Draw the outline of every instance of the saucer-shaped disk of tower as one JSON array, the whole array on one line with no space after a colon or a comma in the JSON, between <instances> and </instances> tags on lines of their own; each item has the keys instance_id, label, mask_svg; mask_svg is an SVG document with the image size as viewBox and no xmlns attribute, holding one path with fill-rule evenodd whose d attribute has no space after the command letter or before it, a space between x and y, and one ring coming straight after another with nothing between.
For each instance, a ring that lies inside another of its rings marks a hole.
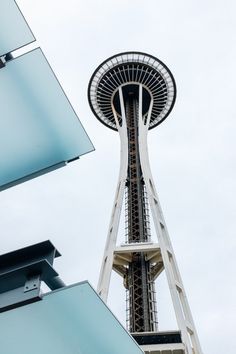
<instances>
[{"instance_id":1,"label":"saucer-shaped disk of tower","mask_svg":"<svg viewBox=\"0 0 236 354\"><path fill-rule=\"evenodd\" d=\"M131 94L138 95L138 85L141 84L143 88L143 116L147 115L151 99L153 99L153 104L149 126L149 130L155 127L163 121L169 114L175 102L176 94L176 86L173 76L168 68L158 59L151 55L140 52L125 52L113 56L104 61L94 72L89 83L88 92L88 98L91 109L97 118L108 127L114 130L117 130L116 122L113 114L112 103L121 122L121 111L118 91L121 86L125 100L126 96Z\"/></svg>"}]
</instances>

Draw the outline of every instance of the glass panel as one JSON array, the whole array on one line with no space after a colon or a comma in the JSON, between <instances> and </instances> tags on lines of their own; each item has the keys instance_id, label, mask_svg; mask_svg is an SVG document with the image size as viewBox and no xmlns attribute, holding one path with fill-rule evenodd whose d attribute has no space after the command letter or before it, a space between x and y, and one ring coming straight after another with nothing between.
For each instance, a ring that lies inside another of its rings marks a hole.
<instances>
[{"instance_id":1,"label":"glass panel","mask_svg":"<svg viewBox=\"0 0 236 354\"><path fill-rule=\"evenodd\" d=\"M0 3L0 56L4 55L34 41L35 39L32 33L23 16L14 0L1 0Z\"/></svg>"},{"instance_id":2,"label":"glass panel","mask_svg":"<svg viewBox=\"0 0 236 354\"><path fill-rule=\"evenodd\" d=\"M13 184L19 183L23 180L35 177L35 176L56 168L64 163L77 158L81 155L93 150L93 146L55 76L41 50L39 48L10 61L0 71L0 105L1 109L0 122L0 190L7 188Z\"/></svg>"},{"instance_id":3,"label":"glass panel","mask_svg":"<svg viewBox=\"0 0 236 354\"><path fill-rule=\"evenodd\" d=\"M0 314L0 334L1 352L5 354L11 354L15 353L26 354L92 354L141 354L143 353L136 343L121 325L95 292L87 282L83 282L48 294L41 301Z\"/></svg>"}]
</instances>

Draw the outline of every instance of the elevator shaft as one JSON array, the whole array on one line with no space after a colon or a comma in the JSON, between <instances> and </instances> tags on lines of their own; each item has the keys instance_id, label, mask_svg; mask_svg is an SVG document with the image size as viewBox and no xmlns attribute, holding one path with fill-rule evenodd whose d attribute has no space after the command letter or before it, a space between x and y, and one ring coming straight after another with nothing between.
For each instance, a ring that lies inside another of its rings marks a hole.
<instances>
[{"instance_id":1,"label":"elevator shaft","mask_svg":"<svg viewBox=\"0 0 236 354\"><path fill-rule=\"evenodd\" d=\"M125 98L125 104L128 141L128 168L126 189L127 201L128 232L127 243L148 242L150 237L148 205L145 190L145 186L140 163L139 148L138 105L138 98L131 92L129 96ZM132 254L132 260L127 270L126 283L128 291L128 316L129 330L131 333L136 332L147 332L157 330L156 302L154 288L154 283L151 277L150 263L146 258L144 253L137 253Z\"/></svg>"}]
</instances>

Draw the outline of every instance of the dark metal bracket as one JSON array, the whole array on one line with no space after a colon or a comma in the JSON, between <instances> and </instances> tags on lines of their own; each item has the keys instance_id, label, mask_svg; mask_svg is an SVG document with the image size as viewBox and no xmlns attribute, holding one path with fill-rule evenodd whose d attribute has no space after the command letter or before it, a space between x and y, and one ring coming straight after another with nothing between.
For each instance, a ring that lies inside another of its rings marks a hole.
<instances>
[{"instance_id":1,"label":"dark metal bracket","mask_svg":"<svg viewBox=\"0 0 236 354\"><path fill-rule=\"evenodd\" d=\"M5 57L0 57L0 69L4 68L5 67L6 63Z\"/></svg>"},{"instance_id":2,"label":"dark metal bracket","mask_svg":"<svg viewBox=\"0 0 236 354\"><path fill-rule=\"evenodd\" d=\"M13 55L10 53L5 54L7 55L0 56L0 69L4 68L5 67L7 62L13 59Z\"/></svg>"},{"instance_id":3,"label":"dark metal bracket","mask_svg":"<svg viewBox=\"0 0 236 354\"><path fill-rule=\"evenodd\" d=\"M49 240L38 244L14 251L0 256L0 312L6 311L26 304L41 300L41 282L44 281L52 291L53 290L63 287L65 285L58 275L58 274L52 266L55 257L59 257L60 254Z\"/></svg>"}]
</instances>

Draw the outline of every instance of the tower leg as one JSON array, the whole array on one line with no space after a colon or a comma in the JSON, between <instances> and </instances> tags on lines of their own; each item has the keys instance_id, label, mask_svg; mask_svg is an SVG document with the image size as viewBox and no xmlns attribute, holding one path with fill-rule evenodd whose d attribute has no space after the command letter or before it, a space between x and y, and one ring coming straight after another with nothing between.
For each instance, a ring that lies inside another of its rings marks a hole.
<instances>
[{"instance_id":1,"label":"tower leg","mask_svg":"<svg viewBox=\"0 0 236 354\"><path fill-rule=\"evenodd\" d=\"M178 267L165 222L156 191L151 173L148 156L147 141L147 135L149 124L151 106L149 109L148 117L145 125L142 114L142 100L140 100L139 115L139 131L140 137L139 141L140 147L140 156L141 166L147 191L151 209L156 232L160 247L169 287L173 303L178 325L181 332L182 340L186 348L186 353L191 354L202 354L201 348L192 316ZM140 84L140 98L142 95L142 88Z\"/></svg>"},{"instance_id":2,"label":"tower leg","mask_svg":"<svg viewBox=\"0 0 236 354\"><path fill-rule=\"evenodd\" d=\"M116 245L117 238L120 218L124 196L125 186L127 178L128 158L128 146L127 131L125 115L124 106L122 103L122 118L123 124L120 126L116 112L113 106L113 112L120 135L121 140L120 165L120 169L118 183L116 191L108 233L106 243L104 254L101 267L97 291L101 298L106 302L107 300L114 256L114 252ZM123 102L123 97L121 88L119 92L120 97L120 101Z\"/></svg>"}]
</instances>

